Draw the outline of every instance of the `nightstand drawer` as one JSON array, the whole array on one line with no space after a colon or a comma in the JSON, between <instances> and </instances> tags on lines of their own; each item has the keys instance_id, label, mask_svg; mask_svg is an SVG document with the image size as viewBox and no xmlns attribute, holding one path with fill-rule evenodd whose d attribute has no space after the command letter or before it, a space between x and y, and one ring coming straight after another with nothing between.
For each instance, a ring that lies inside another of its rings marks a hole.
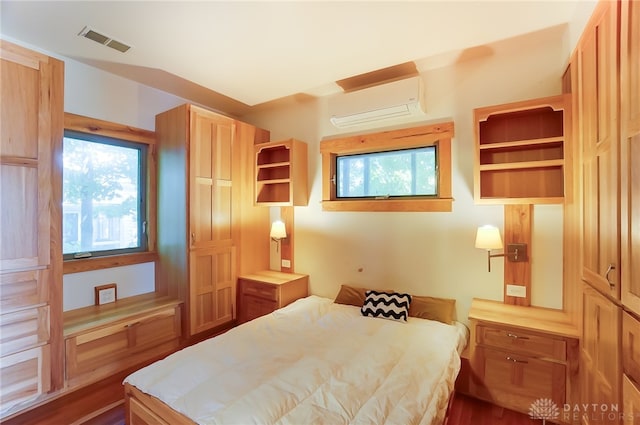
<instances>
[{"instance_id":1,"label":"nightstand drawer","mask_svg":"<svg viewBox=\"0 0 640 425\"><path fill-rule=\"evenodd\" d=\"M565 365L549 361L540 360L515 353L478 347L476 351L479 362L479 370L483 379L482 384L477 390L484 398L492 400L497 404L506 406L521 411L528 411L532 403L539 399L551 399L559 406L563 406L565 402L565 385L566 369Z\"/></svg>"},{"instance_id":2,"label":"nightstand drawer","mask_svg":"<svg viewBox=\"0 0 640 425\"><path fill-rule=\"evenodd\" d=\"M268 300L277 301L277 288L271 285L260 282L256 282L248 280L242 280L241 282L243 295L248 295L263 298Z\"/></svg>"},{"instance_id":3,"label":"nightstand drawer","mask_svg":"<svg viewBox=\"0 0 640 425\"><path fill-rule=\"evenodd\" d=\"M566 361L566 341L562 339L555 339L551 337L510 328L502 328L479 325L477 328L477 343L488 346L534 357L551 358L561 361Z\"/></svg>"},{"instance_id":4,"label":"nightstand drawer","mask_svg":"<svg viewBox=\"0 0 640 425\"><path fill-rule=\"evenodd\" d=\"M244 300L244 304L246 320L252 320L270 313L274 311L278 308L276 302L259 298L252 296L246 296Z\"/></svg>"}]
</instances>

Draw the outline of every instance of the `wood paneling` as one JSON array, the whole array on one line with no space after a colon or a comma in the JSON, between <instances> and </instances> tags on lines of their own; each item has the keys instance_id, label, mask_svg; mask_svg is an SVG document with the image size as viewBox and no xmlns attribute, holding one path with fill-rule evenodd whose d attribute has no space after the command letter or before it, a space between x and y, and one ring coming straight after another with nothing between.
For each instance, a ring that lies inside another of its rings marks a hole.
<instances>
[{"instance_id":1,"label":"wood paneling","mask_svg":"<svg viewBox=\"0 0 640 425\"><path fill-rule=\"evenodd\" d=\"M504 260L504 302L507 304L513 304L527 306L531 305L531 261L530 257L532 250L532 224L533 206L530 204L519 204L517 205L505 205L504 210L505 230L504 251L506 254L508 244L526 244L527 254L526 258L521 252L520 259L525 258L525 261L510 261L514 256L505 255ZM524 286L526 291L526 297L516 297L507 295L507 285L513 285Z\"/></svg>"}]
</instances>

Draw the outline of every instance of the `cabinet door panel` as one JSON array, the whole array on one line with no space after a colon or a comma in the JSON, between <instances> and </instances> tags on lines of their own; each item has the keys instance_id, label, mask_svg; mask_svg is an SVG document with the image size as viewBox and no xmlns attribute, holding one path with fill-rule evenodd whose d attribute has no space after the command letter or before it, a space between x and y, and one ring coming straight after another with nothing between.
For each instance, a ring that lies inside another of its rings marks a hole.
<instances>
[{"instance_id":1,"label":"cabinet door panel","mask_svg":"<svg viewBox=\"0 0 640 425\"><path fill-rule=\"evenodd\" d=\"M620 308L585 283L583 287L583 337L581 343L581 374L583 393L581 403L593 403L610 405L619 403L619 390L621 371L620 341L621 313Z\"/></svg>"},{"instance_id":2,"label":"cabinet door panel","mask_svg":"<svg viewBox=\"0 0 640 425\"><path fill-rule=\"evenodd\" d=\"M617 2L602 2L594 13L594 25L587 29L579 46L579 56L582 87L580 87L581 136L583 144L584 210L583 237L584 241L583 264L583 279L601 291L616 298L620 297L619 227L618 192L618 148L616 120L617 110L617 80L616 75L617 63L616 59L617 47Z\"/></svg>"},{"instance_id":3,"label":"cabinet door panel","mask_svg":"<svg viewBox=\"0 0 640 425\"><path fill-rule=\"evenodd\" d=\"M553 362L539 360L507 352L479 347L476 351L482 362L481 371L488 398L496 401L500 405L509 407L522 412L528 411L532 403L538 399L545 398L553 400L558 407L565 404L565 383L566 369L565 365Z\"/></svg>"},{"instance_id":4,"label":"cabinet door panel","mask_svg":"<svg viewBox=\"0 0 640 425\"><path fill-rule=\"evenodd\" d=\"M192 335L225 323L233 321L235 312L235 247L218 247L218 248L190 251L190 331Z\"/></svg>"},{"instance_id":5,"label":"cabinet door panel","mask_svg":"<svg viewBox=\"0 0 640 425\"><path fill-rule=\"evenodd\" d=\"M50 264L50 211L51 185L51 155L55 126L60 123L63 111L61 99L56 96L60 90L53 83L63 83L52 78L53 64L58 67L58 61L0 40L1 75L0 94L3 104L12 106L0 108L1 124L0 154L2 158L0 182L0 202L2 210L0 241L0 270L11 270L46 266ZM60 105L60 110L52 110Z\"/></svg>"},{"instance_id":6,"label":"cabinet door panel","mask_svg":"<svg viewBox=\"0 0 640 425\"><path fill-rule=\"evenodd\" d=\"M48 300L49 290L49 270L41 269L0 275L0 309L4 314L27 307L32 306L45 304Z\"/></svg>"},{"instance_id":7,"label":"cabinet door panel","mask_svg":"<svg viewBox=\"0 0 640 425\"><path fill-rule=\"evenodd\" d=\"M97 371L103 366L118 361L127 357L130 341L129 329L124 325L120 324L93 332L89 332L66 340L66 367L67 379L71 380L84 374L98 373Z\"/></svg>"},{"instance_id":8,"label":"cabinet door panel","mask_svg":"<svg viewBox=\"0 0 640 425\"><path fill-rule=\"evenodd\" d=\"M38 167L1 164L0 169L0 187L2 210L1 220L2 224L2 231L0 235L0 270L32 268L40 265L40 244L44 242L37 231L40 218L38 187Z\"/></svg>"},{"instance_id":9,"label":"cabinet door panel","mask_svg":"<svg viewBox=\"0 0 640 425\"><path fill-rule=\"evenodd\" d=\"M2 395L2 410L7 411L13 407L33 401L39 396L49 391L51 382L50 373L51 362L49 345L45 345L20 352L4 357L0 363L0 391Z\"/></svg>"},{"instance_id":10,"label":"cabinet door panel","mask_svg":"<svg viewBox=\"0 0 640 425\"><path fill-rule=\"evenodd\" d=\"M626 425L636 425L640 419L640 385L632 380L627 375L623 375L623 393L624 407L623 411L624 423Z\"/></svg>"},{"instance_id":11,"label":"cabinet door panel","mask_svg":"<svg viewBox=\"0 0 640 425\"><path fill-rule=\"evenodd\" d=\"M165 310L143 319L134 327L135 331L135 350L143 350L161 344L172 339L178 338L181 334L180 319L180 309L178 307Z\"/></svg>"},{"instance_id":12,"label":"cabinet door panel","mask_svg":"<svg viewBox=\"0 0 640 425\"><path fill-rule=\"evenodd\" d=\"M636 319L626 312L624 311L622 321L622 353L624 373L628 375L635 381L640 382L640 321Z\"/></svg>"},{"instance_id":13,"label":"cabinet door panel","mask_svg":"<svg viewBox=\"0 0 640 425\"><path fill-rule=\"evenodd\" d=\"M191 115L190 166L190 179L191 195L190 206L191 248L198 248L212 246L221 242L231 243L231 218L232 210L231 199L232 177L232 147L234 139L235 126L233 120L193 108Z\"/></svg>"},{"instance_id":14,"label":"cabinet door panel","mask_svg":"<svg viewBox=\"0 0 640 425\"><path fill-rule=\"evenodd\" d=\"M640 315L640 1L621 1L621 79L620 83L621 93L621 150L620 154L621 164L621 236L622 258L622 300L627 307Z\"/></svg>"},{"instance_id":15,"label":"cabinet door panel","mask_svg":"<svg viewBox=\"0 0 640 425\"><path fill-rule=\"evenodd\" d=\"M41 307L22 310L11 313L4 314L0 316L0 355L3 356L17 352L26 349L45 344L49 341L49 306L43 306Z\"/></svg>"}]
</instances>

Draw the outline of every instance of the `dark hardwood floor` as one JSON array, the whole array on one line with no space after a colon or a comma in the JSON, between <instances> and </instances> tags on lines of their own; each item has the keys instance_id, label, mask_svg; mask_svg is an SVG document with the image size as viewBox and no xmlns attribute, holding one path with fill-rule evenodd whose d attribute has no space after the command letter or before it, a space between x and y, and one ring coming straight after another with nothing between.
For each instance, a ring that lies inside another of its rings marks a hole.
<instances>
[{"instance_id":1,"label":"dark hardwood floor","mask_svg":"<svg viewBox=\"0 0 640 425\"><path fill-rule=\"evenodd\" d=\"M531 419L528 415L502 408L489 403L471 397L456 393L450 410L447 425L534 425L532 424L540 425L542 421Z\"/></svg>"},{"instance_id":2,"label":"dark hardwood floor","mask_svg":"<svg viewBox=\"0 0 640 425\"><path fill-rule=\"evenodd\" d=\"M125 411L122 398L124 393L121 383L123 377L118 376L92 386L75 394L56 400L44 406L35 409L2 424L13 425L125 425ZM531 420L527 415L515 412L460 394L456 394L452 403L447 425L539 425L540 421ZM103 407L97 412L93 411L94 407L100 401Z\"/></svg>"}]
</instances>

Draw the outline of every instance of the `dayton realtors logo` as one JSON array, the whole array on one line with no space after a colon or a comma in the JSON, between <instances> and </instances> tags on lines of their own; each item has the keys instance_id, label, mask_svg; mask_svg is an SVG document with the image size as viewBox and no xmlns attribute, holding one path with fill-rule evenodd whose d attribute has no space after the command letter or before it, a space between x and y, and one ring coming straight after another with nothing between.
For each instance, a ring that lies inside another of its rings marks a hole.
<instances>
[{"instance_id":1,"label":"dayton realtors logo","mask_svg":"<svg viewBox=\"0 0 640 425\"><path fill-rule=\"evenodd\" d=\"M553 421L574 422L587 419L591 423L603 422L602 423L620 422L624 420L631 421L640 419L640 414L631 413L627 414L620 412L618 404L563 404L562 411L552 399L542 398L534 401L529 408L529 415L531 419L540 419L544 425L547 420Z\"/></svg>"},{"instance_id":2,"label":"dayton realtors logo","mask_svg":"<svg viewBox=\"0 0 640 425\"><path fill-rule=\"evenodd\" d=\"M560 411L558 407L553 400L545 398L541 398L534 401L530 406L529 411L529 415L531 419L541 419L543 424L544 425L546 422L546 420L554 420L558 419L560 415Z\"/></svg>"}]
</instances>

